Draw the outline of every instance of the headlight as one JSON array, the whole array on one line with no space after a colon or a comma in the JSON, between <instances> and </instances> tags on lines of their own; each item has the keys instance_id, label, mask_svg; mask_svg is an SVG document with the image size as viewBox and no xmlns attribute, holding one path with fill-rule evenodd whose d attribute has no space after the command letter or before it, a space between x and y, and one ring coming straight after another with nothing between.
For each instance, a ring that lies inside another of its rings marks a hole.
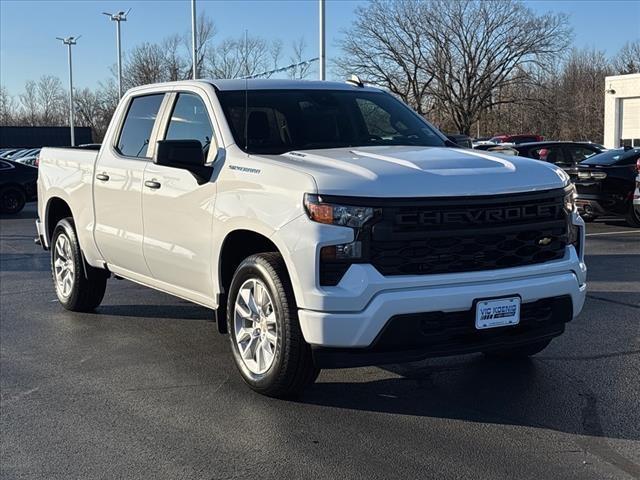
<instances>
[{"instance_id":1,"label":"headlight","mask_svg":"<svg viewBox=\"0 0 640 480\"><path fill-rule=\"evenodd\" d=\"M575 185L571 184L564 198L564 207L567 213L573 213L576 209L576 202L577 194L576 190Z\"/></svg>"},{"instance_id":2,"label":"headlight","mask_svg":"<svg viewBox=\"0 0 640 480\"><path fill-rule=\"evenodd\" d=\"M310 219L320 223L351 227L356 228L361 228L376 215L378 209L368 207L341 205L324 202L320 196L312 194L305 194L304 199L304 204L306 212Z\"/></svg>"}]
</instances>

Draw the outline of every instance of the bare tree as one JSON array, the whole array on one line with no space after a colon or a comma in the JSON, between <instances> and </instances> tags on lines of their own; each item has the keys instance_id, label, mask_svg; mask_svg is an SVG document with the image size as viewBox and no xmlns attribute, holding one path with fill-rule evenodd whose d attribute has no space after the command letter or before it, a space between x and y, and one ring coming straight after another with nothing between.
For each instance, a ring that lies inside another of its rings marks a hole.
<instances>
[{"instance_id":1,"label":"bare tree","mask_svg":"<svg viewBox=\"0 0 640 480\"><path fill-rule=\"evenodd\" d=\"M421 23L425 35L434 46L433 70L436 80L431 91L439 105L450 115L459 132L469 134L472 126L484 110L499 104L514 103L516 99L507 97L497 98L496 92L512 85L530 81L529 67L543 67L567 47L571 38L566 14L546 14L538 16L520 2L512 1L479 2L472 0L461 0L454 2L438 0L429 3L428 20Z\"/></svg>"},{"instance_id":2,"label":"bare tree","mask_svg":"<svg viewBox=\"0 0 640 480\"><path fill-rule=\"evenodd\" d=\"M127 57L124 63L123 74L123 82L127 89L141 85L166 81L169 79L169 73L165 67L165 53L161 46L154 43L145 42L135 47L134 47Z\"/></svg>"},{"instance_id":3,"label":"bare tree","mask_svg":"<svg viewBox=\"0 0 640 480\"><path fill-rule=\"evenodd\" d=\"M215 36L217 32L214 22L203 13L198 16L196 34L197 35L196 58L197 70L200 76L206 71L206 60L209 54L211 41ZM191 78L192 66L192 60L191 56L192 44L191 32L183 34L183 43L188 53L186 61L188 67L186 71L186 78Z\"/></svg>"},{"instance_id":4,"label":"bare tree","mask_svg":"<svg viewBox=\"0 0 640 480\"><path fill-rule=\"evenodd\" d=\"M611 67L605 56L604 52L596 50L573 50L564 67L559 86L562 96L559 112L562 116L562 126L558 137L575 140L600 140L604 127L604 96L603 87L605 77L611 74Z\"/></svg>"},{"instance_id":5,"label":"bare tree","mask_svg":"<svg viewBox=\"0 0 640 480\"><path fill-rule=\"evenodd\" d=\"M175 34L164 39L161 44L161 47L164 52L164 68L166 69L167 79L170 81L182 80L191 77L189 63L182 54L183 40L179 35Z\"/></svg>"},{"instance_id":6,"label":"bare tree","mask_svg":"<svg viewBox=\"0 0 640 480\"><path fill-rule=\"evenodd\" d=\"M243 36L236 39L226 39L210 51L207 64L207 73L214 78L239 78L253 76L262 73L271 69L270 57L274 63L279 56L281 47L278 41L271 44L261 37Z\"/></svg>"},{"instance_id":7,"label":"bare tree","mask_svg":"<svg viewBox=\"0 0 640 480\"><path fill-rule=\"evenodd\" d=\"M29 126L34 126L39 124L39 108L37 92L37 85L35 81L30 80L25 83L25 91L19 95L19 99L22 116L22 123Z\"/></svg>"},{"instance_id":8,"label":"bare tree","mask_svg":"<svg viewBox=\"0 0 640 480\"><path fill-rule=\"evenodd\" d=\"M0 126L7 126L14 125L17 120L18 113L17 109L17 105L15 100L4 86L0 86Z\"/></svg>"},{"instance_id":9,"label":"bare tree","mask_svg":"<svg viewBox=\"0 0 640 480\"><path fill-rule=\"evenodd\" d=\"M616 74L625 74L640 73L640 38L631 42L627 42L613 59L613 68Z\"/></svg>"},{"instance_id":10,"label":"bare tree","mask_svg":"<svg viewBox=\"0 0 640 480\"><path fill-rule=\"evenodd\" d=\"M39 123L45 125L61 125L67 122L68 106L66 101L68 93L64 90L61 80L57 77L46 75L40 78L36 87L39 111Z\"/></svg>"},{"instance_id":11,"label":"bare tree","mask_svg":"<svg viewBox=\"0 0 640 480\"><path fill-rule=\"evenodd\" d=\"M292 49L293 53L290 59L291 64L297 65L288 71L289 77L293 79L303 79L308 77L311 65L310 63L302 63L308 60L306 56L307 43L304 37L301 37L297 40L292 42Z\"/></svg>"},{"instance_id":12,"label":"bare tree","mask_svg":"<svg viewBox=\"0 0 640 480\"><path fill-rule=\"evenodd\" d=\"M279 67L279 63L283 50L283 43L281 39L276 39L271 42L269 49L269 53L271 61L271 69L274 70Z\"/></svg>"},{"instance_id":13,"label":"bare tree","mask_svg":"<svg viewBox=\"0 0 640 480\"><path fill-rule=\"evenodd\" d=\"M344 55L335 62L336 72L342 76L357 74L367 81L385 88L395 94L423 115L429 110L429 96L428 89L435 76L431 68L432 48L421 22L429 19L427 13L429 4L423 1L401 0L394 2L376 0L364 7L358 7L356 11L356 19L340 43Z\"/></svg>"}]
</instances>

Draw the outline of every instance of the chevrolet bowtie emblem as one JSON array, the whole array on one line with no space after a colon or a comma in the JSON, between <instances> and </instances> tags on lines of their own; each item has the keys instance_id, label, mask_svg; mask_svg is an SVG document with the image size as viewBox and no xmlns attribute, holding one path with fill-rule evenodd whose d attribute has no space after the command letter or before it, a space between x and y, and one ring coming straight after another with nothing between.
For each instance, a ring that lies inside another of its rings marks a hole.
<instances>
[{"instance_id":1,"label":"chevrolet bowtie emblem","mask_svg":"<svg viewBox=\"0 0 640 480\"><path fill-rule=\"evenodd\" d=\"M544 246L548 245L552 242L552 238L550 237L544 237L540 239L539 238L538 243L539 245Z\"/></svg>"}]
</instances>

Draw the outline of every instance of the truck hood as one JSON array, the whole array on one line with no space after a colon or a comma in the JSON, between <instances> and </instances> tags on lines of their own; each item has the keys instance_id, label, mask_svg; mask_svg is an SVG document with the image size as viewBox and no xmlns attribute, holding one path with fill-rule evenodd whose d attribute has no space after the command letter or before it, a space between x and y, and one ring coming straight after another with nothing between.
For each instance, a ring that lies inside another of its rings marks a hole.
<instances>
[{"instance_id":1,"label":"truck hood","mask_svg":"<svg viewBox=\"0 0 640 480\"><path fill-rule=\"evenodd\" d=\"M304 171L314 177L320 194L333 195L379 197L473 196L541 190L564 187L570 179L565 172L551 164L536 160L464 149L440 147L380 146L318 150L295 151L280 155L270 155L265 157Z\"/></svg>"}]
</instances>

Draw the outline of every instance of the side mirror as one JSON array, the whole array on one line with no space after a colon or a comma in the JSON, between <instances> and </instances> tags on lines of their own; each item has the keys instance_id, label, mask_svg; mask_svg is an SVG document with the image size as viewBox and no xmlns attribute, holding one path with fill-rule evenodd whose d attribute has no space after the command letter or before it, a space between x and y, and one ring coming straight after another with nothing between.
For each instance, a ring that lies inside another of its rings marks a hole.
<instances>
[{"instance_id":1,"label":"side mirror","mask_svg":"<svg viewBox=\"0 0 640 480\"><path fill-rule=\"evenodd\" d=\"M205 161L202 144L197 140L163 140L157 142L155 163L159 165L186 170L192 173L198 184L202 184L209 180L213 171L212 167L204 165Z\"/></svg>"}]
</instances>

